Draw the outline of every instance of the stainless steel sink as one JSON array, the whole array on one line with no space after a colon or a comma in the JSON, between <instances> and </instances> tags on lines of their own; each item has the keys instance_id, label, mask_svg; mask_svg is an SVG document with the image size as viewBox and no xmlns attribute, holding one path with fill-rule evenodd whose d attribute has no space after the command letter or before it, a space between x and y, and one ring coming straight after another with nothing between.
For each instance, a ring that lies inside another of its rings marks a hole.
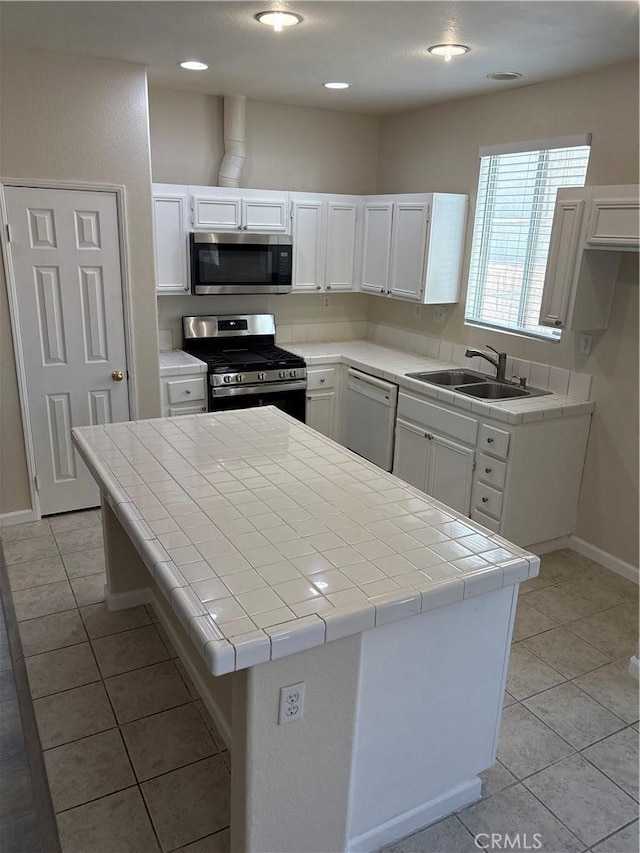
<instances>
[{"instance_id":1,"label":"stainless steel sink","mask_svg":"<svg viewBox=\"0 0 640 853\"><path fill-rule=\"evenodd\" d=\"M442 386L458 386L472 383L474 384L487 381L487 375L478 372L461 369L452 369L447 370L413 373L406 374L408 377L413 378L429 383Z\"/></svg>"},{"instance_id":2,"label":"stainless steel sink","mask_svg":"<svg viewBox=\"0 0 640 853\"><path fill-rule=\"evenodd\" d=\"M486 382L477 384L464 386L454 389L460 393L466 394L477 398L497 400L513 398L526 397L534 396L529 389L522 389L518 387L496 382Z\"/></svg>"}]
</instances>

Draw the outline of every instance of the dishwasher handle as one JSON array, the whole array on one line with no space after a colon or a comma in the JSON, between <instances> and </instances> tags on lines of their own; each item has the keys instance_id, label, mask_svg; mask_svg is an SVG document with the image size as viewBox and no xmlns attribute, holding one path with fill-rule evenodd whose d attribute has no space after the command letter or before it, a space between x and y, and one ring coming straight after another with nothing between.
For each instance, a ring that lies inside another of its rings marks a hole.
<instances>
[{"instance_id":1,"label":"dishwasher handle","mask_svg":"<svg viewBox=\"0 0 640 853\"><path fill-rule=\"evenodd\" d=\"M395 408L397 404L397 399L398 387L394 384L362 372L350 367L347 373L347 389L352 392L359 393L363 395L379 401L390 407Z\"/></svg>"}]
</instances>

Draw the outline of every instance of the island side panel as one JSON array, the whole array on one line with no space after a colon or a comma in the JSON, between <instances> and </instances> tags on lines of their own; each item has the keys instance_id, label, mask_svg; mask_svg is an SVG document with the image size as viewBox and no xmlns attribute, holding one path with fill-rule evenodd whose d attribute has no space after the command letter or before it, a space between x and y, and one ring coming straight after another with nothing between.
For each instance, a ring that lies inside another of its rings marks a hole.
<instances>
[{"instance_id":1,"label":"island side panel","mask_svg":"<svg viewBox=\"0 0 640 853\"><path fill-rule=\"evenodd\" d=\"M494 764L518 585L511 586L366 632L363 636L363 647L351 797L352 802L348 850L371 851L415 831L480 797L479 773Z\"/></svg>"},{"instance_id":2,"label":"island side panel","mask_svg":"<svg viewBox=\"0 0 640 853\"><path fill-rule=\"evenodd\" d=\"M345 850L354 729L357 723L356 708L362 635L358 634L236 673L233 682L232 784L231 805L231 850L249 853L339 853ZM304 719L278 726L279 689L299 682L305 682Z\"/></svg>"},{"instance_id":3,"label":"island side panel","mask_svg":"<svg viewBox=\"0 0 640 853\"><path fill-rule=\"evenodd\" d=\"M107 605L110 610L119 610L150 602L150 586L151 576L126 531L103 495L102 504L103 534L106 570L106 581L105 596Z\"/></svg>"}]
</instances>

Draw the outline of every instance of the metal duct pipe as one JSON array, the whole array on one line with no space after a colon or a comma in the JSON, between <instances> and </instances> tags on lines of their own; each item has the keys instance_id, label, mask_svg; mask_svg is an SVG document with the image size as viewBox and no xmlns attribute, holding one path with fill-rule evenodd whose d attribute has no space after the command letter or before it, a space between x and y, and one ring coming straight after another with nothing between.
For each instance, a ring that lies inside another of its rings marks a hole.
<instances>
[{"instance_id":1,"label":"metal duct pipe","mask_svg":"<svg viewBox=\"0 0 640 853\"><path fill-rule=\"evenodd\" d=\"M245 158L245 124L246 102L246 96L234 95L224 97L224 139L225 153L219 170L218 185L224 187L238 187L240 183L240 178Z\"/></svg>"}]
</instances>

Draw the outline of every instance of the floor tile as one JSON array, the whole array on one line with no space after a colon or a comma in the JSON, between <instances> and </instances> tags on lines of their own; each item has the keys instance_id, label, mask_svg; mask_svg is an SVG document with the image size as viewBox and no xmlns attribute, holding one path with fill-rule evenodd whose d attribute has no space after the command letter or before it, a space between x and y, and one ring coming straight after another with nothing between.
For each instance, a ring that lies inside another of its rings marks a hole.
<instances>
[{"instance_id":1,"label":"floor tile","mask_svg":"<svg viewBox=\"0 0 640 853\"><path fill-rule=\"evenodd\" d=\"M66 581L67 577L61 558L57 556L51 556L24 563L17 563L7 567L10 584L12 592L55 582Z\"/></svg>"},{"instance_id":2,"label":"floor tile","mask_svg":"<svg viewBox=\"0 0 640 853\"><path fill-rule=\"evenodd\" d=\"M219 750L226 751L226 744L216 725L201 699L198 699L195 704L204 721L206 726L214 740Z\"/></svg>"},{"instance_id":3,"label":"floor tile","mask_svg":"<svg viewBox=\"0 0 640 853\"><path fill-rule=\"evenodd\" d=\"M602 772L623 789L629 795L638 800L639 783L638 774L638 736L634 729L628 728L602 740L585 750L581 753Z\"/></svg>"},{"instance_id":4,"label":"floor tile","mask_svg":"<svg viewBox=\"0 0 640 853\"><path fill-rule=\"evenodd\" d=\"M159 849L139 788L133 787L64 812L57 816L61 844L64 853L156 853Z\"/></svg>"},{"instance_id":5,"label":"floor tile","mask_svg":"<svg viewBox=\"0 0 640 853\"><path fill-rule=\"evenodd\" d=\"M517 785L481 801L460 812L458 816L474 837L482 833L497 833L515 835L519 833L522 840L525 832L532 846L534 839L534 833L538 833L543 843L542 853L577 853L585 848L578 838L570 831L522 785Z\"/></svg>"},{"instance_id":6,"label":"floor tile","mask_svg":"<svg viewBox=\"0 0 640 853\"><path fill-rule=\"evenodd\" d=\"M76 530L90 528L100 525L100 519L95 510L84 510L86 511L74 512L51 516L48 519L51 529L55 534Z\"/></svg>"},{"instance_id":7,"label":"floor tile","mask_svg":"<svg viewBox=\"0 0 640 853\"><path fill-rule=\"evenodd\" d=\"M430 826L423 830L382 849L381 853L424 853L424 851L438 851L438 853L477 853L478 849L471 834L457 816L453 815Z\"/></svg>"},{"instance_id":8,"label":"floor tile","mask_svg":"<svg viewBox=\"0 0 640 853\"><path fill-rule=\"evenodd\" d=\"M229 826L230 774L221 757L217 755L143 783L141 788L163 850L168 851L192 842Z\"/></svg>"},{"instance_id":9,"label":"floor tile","mask_svg":"<svg viewBox=\"0 0 640 853\"><path fill-rule=\"evenodd\" d=\"M230 853L230 829L225 829L213 835L210 835L193 843L179 849L176 853Z\"/></svg>"},{"instance_id":10,"label":"floor tile","mask_svg":"<svg viewBox=\"0 0 640 853\"><path fill-rule=\"evenodd\" d=\"M105 684L119 723L123 724L191 701L191 696L173 661L167 661L106 679Z\"/></svg>"},{"instance_id":11,"label":"floor tile","mask_svg":"<svg viewBox=\"0 0 640 853\"><path fill-rule=\"evenodd\" d=\"M80 611L87 633L91 639L106 636L150 624L151 620L144 606L111 612L104 601L81 607Z\"/></svg>"},{"instance_id":12,"label":"floor tile","mask_svg":"<svg viewBox=\"0 0 640 853\"><path fill-rule=\"evenodd\" d=\"M562 675L548 665L527 649L520 643L512 645L507 682L507 689L514 698L519 700L527 697L556 685L565 680Z\"/></svg>"},{"instance_id":13,"label":"floor tile","mask_svg":"<svg viewBox=\"0 0 640 853\"><path fill-rule=\"evenodd\" d=\"M638 634L637 627L625 622L625 616L628 610L624 604L572 623L567 626L569 630L587 641L612 659L634 654L638 646Z\"/></svg>"},{"instance_id":14,"label":"floor tile","mask_svg":"<svg viewBox=\"0 0 640 853\"><path fill-rule=\"evenodd\" d=\"M606 664L610 660L607 655L599 651L566 628L556 628L539 635L523 641L523 646L535 654L567 678L573 678L577 676Z\"/></svg>"},{"instance_id":15,"label":"floor tile","mask_svg":"<svg viewBox=\"0 0 640 853\"><path fill-rule=\"evenodd\" d=\"M38 821L36 813L32 810L18 818L4 822L0 822L0 850L4 853L26 853L26 851L41 851L41 841Z\"/></svg>"},{"instance_id":16,"label":"floor tile","mask_svg":"<svg viewBox=\"0 0 640 853\"><path fill-rule=\"evenodd\" d=\"M105 557L103 545L97 548L92 548L85 550L62 555L62 559L69 578L81 577L100 573L105 571Z\"/></svg>"},{"instance_id":17,"label":"floor tile","mask_svg":"<svg viewBox=\"0 0 640 853\"><path fill-rule=\"evenodd\" d=\"M524 706L531 711L557 734L577 749L582 749L592 743L624 727L624 722L571 683L565 683L538 694L523 702Z\"/></svg>"},{"instance_id":18,"label":"floor tile","mask_svg":"<svg viewBox=\"0 0 640 853\"><path fill-rule=\"evenodd\" d=\"M499 760L505 767L519 778L523 778L568 755L573 751L571 747L526 709L519 705L514 705L503 712L498 753Z\"/></svg>"},{"instance_id":19,"label":"floor tile","mask_svg":"<svg viewBox=\"0 0 640 853\"><path fill-rule=\"evenodd\" d=\"M87 641L87 635L77 609L73 609L25 621L19 623L19 632L24 655L28 656Z\"/></svg>"},{"instance_id":20,"label":"floor tile","mask_svg":"<svg viewBox=\"0 0 640 853\"><path fill-rule=\"evenodd\" d=\"M100 573L71 579L70 584L78 606L81 607L104 601L104 588L106 581L106 573Z\"/></svg>"},{"instance_id":21,"label":"floor tile","mask_svg":"<svg viewBox=\"0 0 640 853\"><path fill-rule=\"evenodd\" d=\"M117 728L45 751L44 756L54 810L59 812L115 792L135 783L135 778L120 735Z\"/></svg>"},{"instance_id":22,"label":"floor tile","mask_svg":"<svg viewBox=\"0 0 640 853\"><path fill-rule=\"evenodd\" d=\"M628 658L624 658L585 675L578 677L574 683L626 722L631 723L638 721L638 701L639 687L638 682L628 672Z\"/></svg>"},{"instance_id":23,"label":"floor tile","mask_svg":"<svg viewBox=\"0 0 640 853\"><path fill-rule=\"evenodd\" d=\"M83 529L54 533L55 540L61 554L65 554L90 549L98 548L103 546L103 534L101 526L94 526Z\"/></svg>"},{"instance_id":24,"label":"floor tile","mask_svg":"<svg viewBox=\"0 0 640 853\"><path fill-rule=\"evenodd\" d=\"M5 558L7 565L29 562L47 557L58 556L58 549L53 535L49 532L39 536L12 541L3 542L3 547Z\"/></svg>"},{"instance_id":25,"label":"floor tile","mask_svg":"<svg viewBox=\"0 0 640 853\"><path fill-rule=\"evenodd\" d=\"M613 579L610 584L598 579L582 579L580 580L571 580L560 585L562 589L587 601L591 601L599 612L620 604L627 600L629 593L626 589L622 589Z\"/></svg>"},{"instance_id":26,"label":"floor tile","mask_svg":"<svg viewBox=\"0 0 640 853\"><path fill-rule=\"evenodd\" d=\"M104 678L149 665L169 658L169 654L160 637L154 625L152 625L93 640L92 644L101 671Z\"/></svg>"},{"instance_id":27,"label":"floor tile","mask_svg":"<svg viewBox=\"0 0 640 853\"><path fill-rule=\"evenodd\" d=\"M35 700L34 707L42 748L47 749L115 727L116 723L103 683L97 682Z\"/></svg>"},{"instance_id":28,"label":"floor tile","mask_svg":"<svg viewBox=\"0 0 640 853\"><path fill-rule=\"evenodd\" d=\"M600 608L591 601L574 594L558 585L554 585L528 593L526 597L527 603L544 613L559 624L563 624L579 619L597 612Z\"/></svg>"},{"instance_id":29,"label":"floor tile","mask_svg":"<svg viewBox=\"0 0 640 853\"><path fill-rule=\"evenodd\" d=\"M536 774L524 783L560 820L586 844L591 846L637 817L637 803L623 792L591 764L579 755L574 755Z\"/></svg>"},{"instance_id":30,"label":"floor tile","mask_svg":"<svg viewBox=\"0 0 640 853\"><path fill-rule=\"evenodd\" d=\"M46 535L51 532L50 526L46 518L38 521L21 524L0 527L0 540L3 544L33 537Z\"/></svg>"},{"instance_id":31,"label":"floor tile","mask_svg":"<svg viewBox=\"0 0 640 853\"><path fill-rule=\"evenodd\" d=\"M47 695L59 692L99 680L100 674L95 662L89 643L83 643L32 656L25 660L31 694L34 699Z\"/></svg>"},{"instance_id":32,"label":"floor tile","mask_svg":"<svg viewBox=\"0 0 640 853\"><path fill-rule=\"evenodd\" d=\"M528 604L526 598L518 600L513 635L514 641L518 641L550 629L557 626L557 622L545 614Z\"/></svg>"},{"instance_id":33,"label":"floor tile","mask_svg":"<svg viewBox=\"0 0 640 853\"><path fill-rule=\"evenodd\" d=\"M593 853L636 853L640 849L639 838L639 826L638 819L631 824L609 837L592 848Z\"/></svg>"},{"instance_id":34,"label":"floor tile","mask_svg":"<svg viewBox=\"0 0 640 853\"><path fill-rule=\"evenodd\" d=\"M139 781L144 781L216 754L218 750L194 702L126 724L121 729L133 767Z\"/></svg>"},{"instance_id":35,"label":"floor tile","mask_svg":"<svg viewBox=\"0 0 640 853\"><path fill-rule=\"evenodd\" d=\"M516 777L505 767L497 760L493 766L479 775L482 781L482 797L485 798L492 795L516 782Z\"/></svg>"},{"instance_id":36,"label":"floor tile","mask_svg":"<svg viewBox=\"0 0 640 853\"><path fill-rule=\"evenodd\" d=\"M66 580L61 582L49 584L15 592L12 596L17 620L21 621L35 618L53 613L76 608L76 602L69 584Z\"/></svg>"}]
</instances>

